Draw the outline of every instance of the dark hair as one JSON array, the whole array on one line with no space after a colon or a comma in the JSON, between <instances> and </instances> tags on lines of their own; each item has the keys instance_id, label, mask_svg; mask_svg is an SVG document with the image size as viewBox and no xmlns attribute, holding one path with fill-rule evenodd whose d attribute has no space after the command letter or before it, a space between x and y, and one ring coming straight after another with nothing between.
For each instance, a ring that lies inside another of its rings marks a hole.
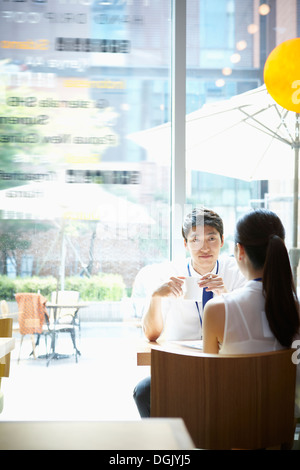
<instances>
[{"instance_id":1,"label":"dark hair","mask_svg":"<svg viewBox=\"0 0 300 470\"><path fill-rule=\"evenodd\" d=\"M222 241L223 233L223 222L221 218L218 214L211 210L203 208L197 208L192 210L192 212L187 215L184 220L182 228L182 234L183 238L187 241L188 235L191 229L195 229L197 226L201 226L208 225L214 227L219 233Z\"/></svg>"},{"instance_id":2,"label":"dark hair","mask_svg":"<svg viewBox=\"0 0 300 470\"><path fill-rule=\"evenodd\" d=\"M296 334L299 330L300 325L298 301L288 254L284 241L285 235L285 231L281 221L277 215L269 210L258 209L250 212L243 216L238 222L236 227L235 242L243 245L248 256L255 269L263 269L263 288L265 299L265 310L270 329L281 344L286 347L290 347Z\"/></svg>"}]
</instances>

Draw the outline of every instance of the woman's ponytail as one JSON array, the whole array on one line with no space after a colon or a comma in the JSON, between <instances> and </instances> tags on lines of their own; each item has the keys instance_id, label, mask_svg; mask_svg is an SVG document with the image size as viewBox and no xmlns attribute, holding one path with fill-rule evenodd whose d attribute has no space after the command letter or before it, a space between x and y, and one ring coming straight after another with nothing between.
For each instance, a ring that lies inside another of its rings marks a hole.
<instances>
[{"instance_id":1,"label":"woman's ponytail","mask_svg":"<svg viewBox=\"0 0 300 470\"><path fill-rule=\"evenodd\" d=\"M299 327L299 312L298 314L296 291L294 285L293 277L287 250L283 240L279 236L272 234L269 238L266 251L266 256L263 271L263 289L265 297L265 310L270 328L274 335L283 346L290 347Z\"/></svg>"}]
</instances>

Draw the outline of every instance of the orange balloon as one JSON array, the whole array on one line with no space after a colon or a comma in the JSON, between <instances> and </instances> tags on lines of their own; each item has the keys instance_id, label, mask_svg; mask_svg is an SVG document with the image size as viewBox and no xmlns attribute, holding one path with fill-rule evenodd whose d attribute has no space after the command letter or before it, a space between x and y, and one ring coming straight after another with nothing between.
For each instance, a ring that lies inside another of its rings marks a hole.
<instances>
[{"instance_id":1,"label":"orange balloon","mask_svg":"<svg viewBox=\"0 0 300 470\"><path fill-rule=\"evenodd\" d=\"M266 87L269 93L276 102L285 109L299 113L300 111L300 38L296 38L294 39L288 40L280 44L269 54L264 67L264 79Z\"/></svg>"}]
</instances>

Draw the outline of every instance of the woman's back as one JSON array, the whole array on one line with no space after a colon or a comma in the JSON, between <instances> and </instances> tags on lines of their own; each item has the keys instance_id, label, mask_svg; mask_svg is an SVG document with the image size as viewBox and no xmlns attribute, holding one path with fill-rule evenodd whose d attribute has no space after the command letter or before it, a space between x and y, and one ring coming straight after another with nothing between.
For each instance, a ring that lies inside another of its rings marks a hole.
<instances>
[{"instance_id":1,"label":"woman's back","mask_svg":"<svg viewBox=\"0 0 300 470\"><path fill-rule=\"evenodd\" d=\"M225 326L223 340L220 350L220 354L247 354L278 350L283 348L271 331L266 317L264 305L265 305L265 299L262 292L262 282L251 280L242 288L227 294L223 295L225 306Z\"/></svg>"}]
</instances>

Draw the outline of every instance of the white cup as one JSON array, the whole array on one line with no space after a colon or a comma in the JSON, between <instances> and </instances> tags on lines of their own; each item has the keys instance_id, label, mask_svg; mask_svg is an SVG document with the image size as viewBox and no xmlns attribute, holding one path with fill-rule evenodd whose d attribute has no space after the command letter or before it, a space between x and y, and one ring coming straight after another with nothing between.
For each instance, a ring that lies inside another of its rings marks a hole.
<instances>
[{"instance_id":1,"label":"white cup","mask_svg":"<svg viewBox=\"0 0 300 470\"><path fill-rule=\"evenodd\" d=\"M184 287L183 285L184 295L184 299L189 300L199 300L201 297L201 289L198 284L199 280L199 278L195 277L186 277L184 281Z\"/></svg>"}]
</instances>

